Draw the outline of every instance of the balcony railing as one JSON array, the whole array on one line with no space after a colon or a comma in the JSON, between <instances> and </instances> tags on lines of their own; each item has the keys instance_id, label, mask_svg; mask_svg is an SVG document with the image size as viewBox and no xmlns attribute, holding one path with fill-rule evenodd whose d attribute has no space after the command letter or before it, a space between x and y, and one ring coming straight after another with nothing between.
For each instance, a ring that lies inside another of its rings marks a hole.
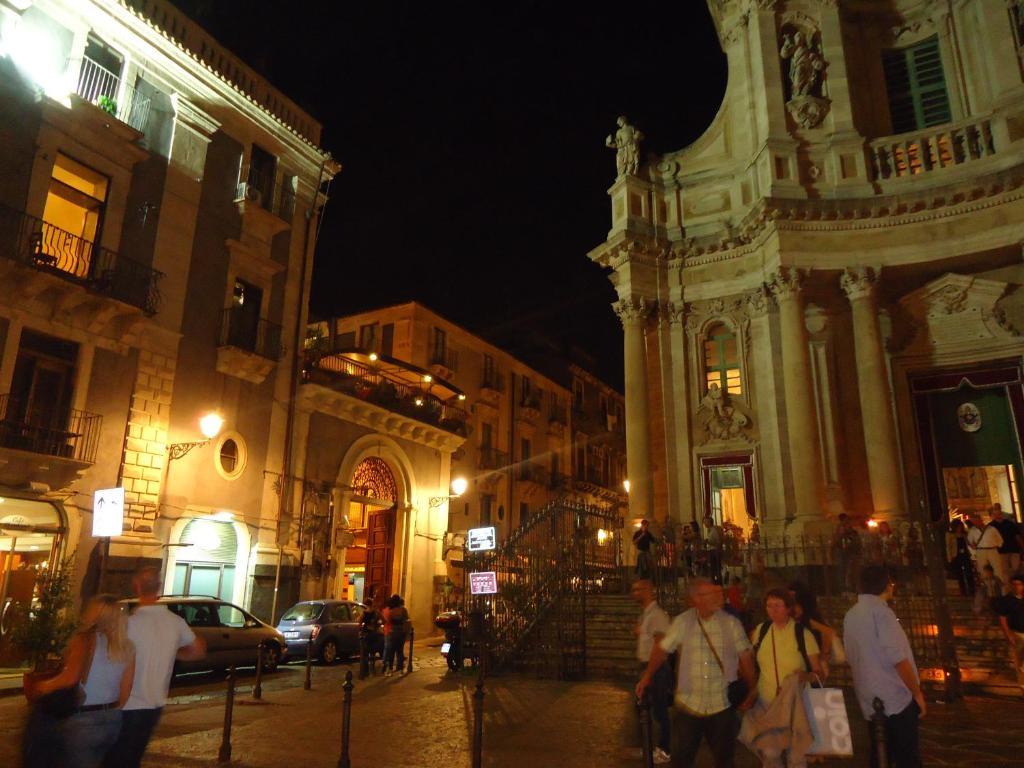
<instances>
[{"instance_id":1,"label":"balcony railing","mask_svg":"<svg viewBox=\"0 0 1024 768\"><path fill-rule=\"evenodd\" d=\"M482 378L481 385L481 389L488 389L497 392L503 391L504 387L503 379L500 373L493 371L485 371Z\"/></svg>"},{"instance_id":2,"label":"balcony railing","mask_svg":"<svg viewBox=\"0 0 1024 768\"><path fill-rule=\"evenodd\" d=\"M360 365L340 356L332 355L307 360L303 376L307 382L321 384L395 412L455 434L466 436L467 430L468 414L461 408L451 405L420 389L386 377L379 372Z\"/></svg>"},{"instance_id":3,"label":"balcony railing","mask_svg":"<svg viewBox=\"0 0 1024 768\"><path fill-rule=\"evenodd\" d=\"M69 408L66 418L54 411L37 411L27 412L22 401L5 394L0 396L0 447L70 459L91 464L95 462L102 420L103 416Z\"/></svg>"},{"instance_id":4,"label":"balcony railing","mask_svg":"<svg viewBox=\"0 0 1024 768\"><path fill-rule=\"evenodd\" d=\"M870 142L869 151L875 178L883 180L913 176L969 163L994 155L998 150L993 136L992 121L988 119L974 120L951 123L916 132L887 137Z\"/></svg>"},{"instance_id":5,"label":"balcony railing","mask_svg":"<svg viewBox=\"0 0 1024 768\"><path fill-rule=\"evenodd\" d=\"M517 476L520 481L526 482L530 482L542 487L547 487L550 483L549 471L545 467L526 461L518 466Z\"/></svg>"},{"instance_id":6,"label":"balcony railing","mask_svg":"<svg viewBox=\"0 0 1024 768\"><path fill-rule=\"evenodd\" d=\"M88 57L83 57L76 93L84 100L97 106L131 127L141 132L145 131L149 116L151 104L150 99L142 96L133 88L126 83L122 83L119 77Z\"/></svg>"},{"instance_id":7,"label":"balcony railing","mask_svg":"<svg viewBox=\"0 0 1024 768\"><path fill-rule=\"evenodd\" d=\"M255 319L240 307L231 307L223 311L220 339L220 346L230 346L247 351L271 360L279 360L281 356L281 344L282 326L263 319Z\"/></svg>"},{"instance_id":8,"label":"balcony railing","mask_svg":"<svg viewBox=\"0 0 1024 768\"><path fill-rule=\"evenodd\" d=\"M0 256L41 271L50 272L95 292L139 308L147 315L154 315L159 308L160 294L157 285L163 274L146 265L134 261L25 213L0 205Z\"/></svg>"},{"instance_id":9,"label":"balcony railing","mask_svg":"<svg viewBox=\"0 0 1024 768\"><path fill-rule=\"evenodd\" d=\"M458 355L454 350L448 349L433 349L430 358L430 365L443 367L453 372L458 370Z\"/></svg>"},{"instance_id":10,"label":"balcony railing","mask_svg":"<svg viewBox=\"0 0 1024 768\"><path fill-rule=\"evenodd\" d=\"M549 477L549 488L554 491L566 491L570 490L573 481L569 475L557 473L551 473Z\"/></svg>"},{"instance_id":11,"label":"balcony railing","mask_svg":"<svg viewBox=\"0 0 1024 768\"><path fill-rule=\"evenodd\" d=\"M478 461L480 469L495 470L506 468L509 464L509 454L489 446L482 446L479 451L479 459Z\"/></svg>"}]
</instances>

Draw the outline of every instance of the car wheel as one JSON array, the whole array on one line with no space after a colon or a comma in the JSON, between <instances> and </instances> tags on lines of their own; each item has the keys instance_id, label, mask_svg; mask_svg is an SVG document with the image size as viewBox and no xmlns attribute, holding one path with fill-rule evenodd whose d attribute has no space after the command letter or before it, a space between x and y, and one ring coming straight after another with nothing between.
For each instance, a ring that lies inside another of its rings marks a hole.
<instances>
[{"instance_id":1,"label":"car wheel","mask_svg":"<svg viewBox=\"0 0 1024 768\"><path fill-rule=\"evenodd\" d=\"M270 643L264 647L263 662L263 672L274 672L280 663L281 655L281 650L276 644Z\"/></svg>"},{"instance_id":2,"label":"car wheel","mask_svg":"<svg viewBox=\"0 0 1024 768\"><path fill-rule=\"evenodd\" d=\"M333 640L326 640L323 644L321 649L320 656L322 663L329 665L333 664L337 661L338 655L337 643Z\"/></svg>"}]
</instances>

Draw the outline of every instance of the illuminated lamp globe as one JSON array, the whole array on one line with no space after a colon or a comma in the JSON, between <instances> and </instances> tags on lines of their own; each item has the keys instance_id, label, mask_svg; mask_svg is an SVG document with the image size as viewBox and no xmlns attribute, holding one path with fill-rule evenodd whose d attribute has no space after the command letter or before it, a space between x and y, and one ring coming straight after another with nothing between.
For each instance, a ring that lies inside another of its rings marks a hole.
<instances>
[{"instance_id":1,"label":"illuminated lamp globe","mask_svg":"<svg viewBox=\"0 0 1024 768\"><path fill-rule=\"evenodd\" d=\"M224 420L217 412L211 412L201 417L199 421L200 430L203 436L207 439L212 439L217 436L223 426Z\"/></svg>"},{"instance_id":2,"label":"illuminated lamp globe","mask_svg":"<svg viewBox=\"0 0 1024 768\"><path fill-rule=\"evenodd\" d=\"M451 492L454 497L460 497L465 493L468 487L468 482L465 478L460 476L452 480L451 485Z\"/></svg>"},{"instance_id":3,"label":"illuminated lamp globe","mask_svg":"<svg viewBox=\"0 0 1024 768\"><path fill-rule=\"evenodd\" d=\"M627 494L630 492L630 487L631 485L629 480L625 479L622 484L624 489Z\"/></svg>"}]
</instances>

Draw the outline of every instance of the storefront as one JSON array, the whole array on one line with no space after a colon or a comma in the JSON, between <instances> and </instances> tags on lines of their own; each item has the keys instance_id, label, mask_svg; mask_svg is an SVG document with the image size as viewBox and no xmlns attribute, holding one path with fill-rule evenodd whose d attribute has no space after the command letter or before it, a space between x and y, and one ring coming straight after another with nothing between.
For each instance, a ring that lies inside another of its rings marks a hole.
<instances>
[{"instance_id":1,"label":"storefront","mask_svg":"<svg viewBox=\"0 0 1024 768\"><path fill-rule=\"evenodd\" d=\"M65 516L59 503L32 499L0 496L0 673L6 669L18 669L24 664L25 656L11 641L17 621L26 613L51 570L59 564L67 531Z\"/></svg>"}]
</instances>

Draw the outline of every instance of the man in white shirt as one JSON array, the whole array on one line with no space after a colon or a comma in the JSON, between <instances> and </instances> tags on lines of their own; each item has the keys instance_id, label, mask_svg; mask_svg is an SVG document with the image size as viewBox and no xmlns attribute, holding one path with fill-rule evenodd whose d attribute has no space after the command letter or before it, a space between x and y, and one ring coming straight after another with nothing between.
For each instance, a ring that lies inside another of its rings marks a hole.
<instances>
[{"instance_id":1,"label":"man in white shirt","mask_svg":"<svg viewBox=\"0 0 1024 768\"><path fill-rule=\"evenodd\" d=\"M654 644L661 641L671 625L668 615L657 602L652 582L647 579L638 579L633 582L631 592L632 596L643 608L635 629L637 640L636 656L642 673L646 671ZM670 762L671 739L668 706L671 693L671 671L668 665L663 665L654 675L651 687L651 695L652 713L659 726L657 746L654 750L654 764L664 764Z\"/></svg>"},{"instance_id":2,"label":"man in white shirt","mask_svg":"<svg viewBox=\"0 0 1024 768\"><path fill-rule=\"evenodd\" d=\"M127 635L135 646L136 668L131 694L123 709L122 728L118 739L103 763L108 768L137 768L140 764L151 736L159 720L166 701L175 660L196 660L206 655L205 641L195 635L184 620L156 601L162 588L159 570L151 565L137 570L132 585L139 600L128 620Z\"/></svg>"},{"instance_id":3,"label":"man in white shirt","mask_svg":"<svg viewBox=\"0 0 1024 768\"><path fill-rule=\"evenodd\" d=\"M754 662L750 643L739 620L722 610L723 596L721 587L707 580L698 578L689 581L689 598L694 607L674 619L663 639L653 647L648 667L636 688L637 695L641 696L671 652L677 652L679 660L672 725L673 737L673 765L693 766L701 742L707 738L716 768L732 768L739 723L736 711L748 709L756 698ZM738 678L746 683L747 698L734 709L729 700L728 688Z\"/></svg>"},{"instance_id":4,"label":"man in white shirt","mask_svg":"<svg viewBox=\"0 0 1024 768\"><path fill-rule=\"evenodd\" d=\"M1005 568L1005 560L998 551L1004 544L1004 540L997 526L990 523L982 528L975 547L978 572L982 573L986 565L991 565L996 576L1005 589L1008 582L1008 575ZM980 524L980 518L975 524ZM970 543L970 533L968 539Z\"/></svg>"}]
</instances>

